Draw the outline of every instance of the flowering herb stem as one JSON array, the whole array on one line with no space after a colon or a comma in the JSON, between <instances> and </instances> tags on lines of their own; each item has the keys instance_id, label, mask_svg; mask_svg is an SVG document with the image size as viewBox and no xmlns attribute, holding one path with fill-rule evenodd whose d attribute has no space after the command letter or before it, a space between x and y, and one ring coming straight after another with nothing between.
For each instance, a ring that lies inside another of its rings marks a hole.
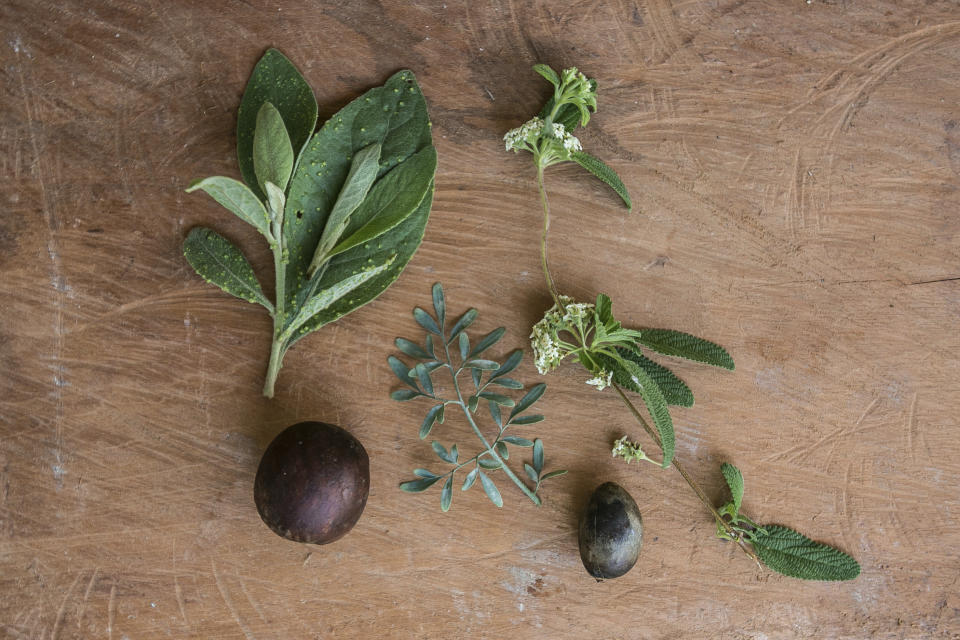
<instances>
[{"instance_id":1,"label":"flowering herb stem","mask_svg":"<svg viewBox=\"0 0 960 640\"><path fill-rule=\"evenodd\" d=\"M543 211L543 227L541 239L541 261L543 272L548 289L555 303L559 309L563 307L559 294L551 276L548 263L548 253L547 246L550 223L550 210L544 183L544 166L538 163L537 168L537 177L539 193Z\"/></svg>"}]
</instances>

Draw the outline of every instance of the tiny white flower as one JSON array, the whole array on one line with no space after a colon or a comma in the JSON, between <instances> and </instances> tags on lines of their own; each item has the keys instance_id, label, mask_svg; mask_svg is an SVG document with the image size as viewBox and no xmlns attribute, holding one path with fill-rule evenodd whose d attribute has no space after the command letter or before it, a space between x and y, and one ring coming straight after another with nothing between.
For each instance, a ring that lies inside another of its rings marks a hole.
<instances>
[{"instance_id":1,"label":"tiny white flower","mask_svg":"<svg viewBox=\"0 0 960 640\"><path fill-rule=\"evenodd\" d=\"M601 391L612 384L612 372L606 371L602 371L597 375L586 382L586 384L597 387L597 391Z\"/></svg>"}]
</instances>

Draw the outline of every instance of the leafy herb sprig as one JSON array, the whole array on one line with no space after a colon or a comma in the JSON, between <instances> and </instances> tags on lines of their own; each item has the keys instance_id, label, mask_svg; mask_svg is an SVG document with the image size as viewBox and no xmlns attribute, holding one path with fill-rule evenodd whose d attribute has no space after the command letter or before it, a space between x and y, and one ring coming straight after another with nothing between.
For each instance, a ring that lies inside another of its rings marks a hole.
<instances>
[{"instance_id":1,"label":"leafy herb sprig","mask_svg":"<svg viewBox=\"0 0 960 640\"><path fill-rule=\"evenodd\" d=\"M613 316L611 298L600 293L595 304L576 301L560 294L549 271L547 244L550 222L550 210L544 183L545 168L573 160L609 185L631 210L631 200L619 176L600 160L583 153L581 143L571 132L587 124L596 107L596 83L572 67L559 74L542 63L533 68L553 85L554 92L537 117L504 135L507 150L531 152L537 171L537 182L543 213L543 228L541 236L541 263L546 284L555 304L534 327L531 337L537 366L542 375L554 369L566 358L583 366L592 377L586 382L600 390L612 387L640 425L663 452L659 462L648 457L639 446L623 438L615 444L613 454L628 460L649 461L666 468L672 464L714 517L721 537L735 541L747 555L780 573L805 579L848 580L859 574L859 566L848 554L812 541L791 529L771 525L760 527L739 511L742 498L742 477L732 464L722 468L735 499L718 510L674 456L675 436L669 405L689 407L695 402L690 388L666 367L648 358L643 349L667 356L682 358L732 370L735 363L725 349L710 341L671 329L626 329ZM654 425L653 429L624 391L639 393Z\"/></svg>"},{"instance_id":2,"label":"leafy herb sprig","mask_svg":"<svg viewBox=\"0 0 960 640\"><path fill-rule=\"evenodd\" d=\"M502 363L481 357L504 336L505 329L500 327L486 334L472 346L466 329L479 317L476 309L470 308L447 331L446 304L441 284L436 283L432 291L435 316L418 307L413 312L416 322L427 331L424 345L399 337L395 343L400 352L418 361L412 369L395 356L388 357L389 367L407 388L392 391L391 398L398 401L426 398L436 402L427 412L419 431L420 440L426 439L437 424L444 424L448 407L459 407L483 448L472 457L462 458L457 443L448 448L435 439L430 443L437 456L451 467L442 474L421 468L412 471L417 478L400 484L400 488L407 492L421 492L442 481L441 508L445 513L451 507L455 473L467 472L460 490L469 490L478 479L488 498L499 508L503 503L501 493L489 475L500 469L535 505L540 505L539 489L545 480L565 474L565 470L544 471L544 444L540 438L531 439L507 433L508 428L531 425L545 420L543 415L526 413L546 392L546 384L536 384L517 400L499 391L504 390L524 390L524 384L507 376L521 364L523 351L518 349L510 353ZM532 460L522 464L530 485L510 469L506 462L510 457L511 447L532 448ZM442 398L432 376L442 369L449 374L455 398ZM476 413L481 402L485 402L496 430L487 435L478 426ZM469 372L472 388L461 382L460 375Z\"/></svg>"},{"instance_id":3,"label":"leafy herb sprig","mask_svg":"<svg viewBox=\"0 0 960 640\"><path fill-rule=\"evenodd\" d=\"M426 104L412 72L404 70L393 75L384 86L369 90L332 117L314 134L319 110L312 90L292 63L278 51L270 48L256 65L240 104L237 128L238 161L243 181L218 176L196 181L186 191L202 190L263 235L274 254L275 303L265 296L249 262L237 247L216 231L201 227L193 228L184 242L185 257L199 275L234 296L263 306L273 319L273 338L263 394L273 397L275 381L287 350L302 337L370 302L395 281L420 244L432 202L436 161Z\"/></svg>"}]
</instances>

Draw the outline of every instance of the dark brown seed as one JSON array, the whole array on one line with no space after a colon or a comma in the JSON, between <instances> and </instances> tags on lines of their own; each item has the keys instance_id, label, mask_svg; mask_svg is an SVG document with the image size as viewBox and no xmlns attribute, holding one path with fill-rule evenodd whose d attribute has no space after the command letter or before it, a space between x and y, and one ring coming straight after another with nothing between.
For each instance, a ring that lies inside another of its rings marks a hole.
<instances>
[{"instance_id":1,"label":"dark brown seed","mask_svg":"<svg viewBox=\"0 0 960 640\"><path fill-rule=\"evenodd\" d=\"M632 497L621 486L608 481L595 489L580 520L579 531L579 545L582 562L589 574L598 580L620 577L629 571L637 561L642 544L642 520L640 512Z\"/></svg>"},{"instance_id":2,"label":"dark brown seed","mask_svg":"<svg viewBox=\"0 0 960 640\"><path fill-rule=\"evenodd\" d=\"M357 522L365 506L369 491L369 461L367 453L359 441L340 427L320 422L302 422L287 428L272 441L263 455L255 478L254 497L260 517L278 535L293 541L326 545L344 536Z\"/></svg>"}]
</instances>

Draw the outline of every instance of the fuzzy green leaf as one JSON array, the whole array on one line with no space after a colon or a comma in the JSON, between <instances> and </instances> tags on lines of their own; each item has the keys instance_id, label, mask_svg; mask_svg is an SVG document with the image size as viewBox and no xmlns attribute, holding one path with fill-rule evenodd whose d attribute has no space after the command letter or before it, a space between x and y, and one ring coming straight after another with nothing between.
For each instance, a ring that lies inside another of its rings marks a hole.
<instances>
[{"instance_id":1,"label":"fuzzy green leaf","mask_svg":"<svg viewBox=\"0 0 960 640\"><path fill-rule=\"evenodd\" d=\"M378 178L364 200L351 216L343 237L348 239L375 216L392 215L392 209L384 210L375 206L374 193L385 176L423 149L433 148L425 100L411 71L399 71L383 86L372 89L351 102L328 120L305 146L290 183L285 213L284 238L289 251L286 276L287 304L295 310L305 302L312 285L307 270L331 211L349 172L352 160L357 152L375 143L381 146ZM311 319L305 326L308 332L335 320L374 299L395 280L412 257L421 242L433 199L433 174L427 169L417 176L416 184L423 196L412 213L383 235L333 256L328 263L317 288L322 289L370 264L380 264L395 254L396 260L391 267ZM403 183L414 187L412 177Z\"/></svg>"},{"instance_id":2,"label":"fuzzy green leaf","mask_svg":"<svg viewBox=\"0 0 960 640\"><path fill-rule=\"evenodd\" d=\"M789 528L776 525L764 525L765 533L759 531L750 539L761 560L771 569L787 576L809 580L838 581L855 579L860 573L860 566L851 556L839 550L824 544L816 542Z\"/></svg>"},{"instance_id":3,"label":"fuzzy green leaf","mask_svg":"<svg viewBox=\"0 0 960 640\"><path fill-rule=\"evenodd\" d=\"M261 304L272 314L274 310L273 306L265 296L250 264L238 248L225 238L209 228L197 227L190 231L183 245L184 255L195 271L208 282L214 284L226 292L244 300Z\"/></svg>"},{"instance_id":4,"label":"fuzzy green leaf","mask_svg":"<svg viewBox=\"0 0 960 640\"><path fill-rule=\"evenodd\" d=\"M576 128L580 126L583 116L579 108L573 104L564 104L558 111L554 117L553 122L562 124L567 132L573 132ZM553 109L555 102L554 96L550 96L538 115L545 120ZM594 79L590 79L589 81L593 91L597 90L597 84Z\"/></svg>"},{"instance_id":5,"label":"fuzzy green leaf","mask_svg":"<svg viewBox=\"0 0 960 640\"><path fill-rule=\"evenodd\" d=\"M293 169L294 155L290 139L281 115L271 102L265 102L260 108L257 116L253 147L253 162L258 184L263 192L267 192L266 182L269 182L277 186L281 192L285 190Z\"/></svg>"},{"instance_id":6,"label":"fuzzy green leaf","mask_svg":"<svg viewBox=\"0 0 960 640\"><path fill-rule=\"evenodd\" d=\"M452 328L450 336L448 340L448 344L452 342L457 336L472 324L479 314L476 309L470 308L456 322L453 328Z\"/></svg>"},{"instance_id":7,"label":"fuzzy green leaf","mask_svg":"<svg viewBox=\"0 0 960 640\"><path fill-rule=\"evenodd\" d=\"M431 408L427 413L419 431L419 437L421 440L426 438L432 429L444 407L442 403Z\"/></svg>"},{"instance_id":8,"label":"fuzzy green leaf","mask_svg":"<svg viewBox=\"0 0 960 640\"><path fill-rule=\"evenodd\" d=\"M578 164L613 189L622 199L628 210L632 210L632 203L628 192L625 186L615 171L599 159L583 151L572 153L572 159Z\"/></svg>"},{"instance_id":9,"label":"fuzzy green leaf","mask_svg":"<svg viewBox=\"0 0 960 640\"><path fill-rule=\"evenodd\" d=\"M498 342L503 336L505 332L505 327L499 327L489 333L480 340L467 356L471 358L480 354Z\"/></svg>"},{"instance_id":10,"label":"fuzzy green leaf","mask_svg":"<svg viewBox=\"0 0 960 640\"><path fill-rule=\"evenodd\" d=\"M261 201L266 197L260 188L254 161L254 143L258 116L263 105L268 102L273 105L281 117L288 134L294 157L298 155L316 126L318 108L313 92L300 73L284 55L275 49L269 49L256 65L248 83L238 112L237 133L238 160L242 177Z\"/></svg>"},{"instance_id":11,"label":"fuzzy green leaf","mask_svg":"<svg viewBox=\"0 0 960 640\"><path fill-rule=\"evenodd\" d=\"M513 418L529 408L542 397L546 390L546 384L540 383L533 387L523 396L519 402L517 402L510 415L510 421L515 422Z\"/></svg>"},{"instance_id":12,"label":"fuzzy green leaf","mask_svg":"<svg viewBox=\"0 0 960 640\"><path fill-rule=\"evenodd\" d=\"M488 497L498 508L502 507L503 503L501 495L499 491L491 479L481 471L479 475L483 489Z\"/></svg>"},{"instance_id":13,"label":"fuzzy green leaf","mask_svg":"<svg viewBox=\"0 0 960 640\"><path fill-rule=\"evenodd\" d=\"M451 474L443 486L441 496L441 508L443 512L447 512L451 506L452 498L453 474Z\"/></svg>"},{"instance_id":14,"label":"fuzzy green leaf","mask_svg":"<svg viewBox=\"0 0 960 640\"><path fill-rule=\"evenodd\" d=\"M560 79L554 70L549 66L545 64L536 64L533 68L535 71L546 79L557 88L560 84Z\"/></svg>"},{"instance_id":15,"label":"fuzzy green leaf","mask_svg":"<svg viewBox=\"0 0 960 640\"><path fill-rule=\"evenodd\" d=\"M729 463L725 462L721 466L721 471L732 494L733 502L736 512L740 510L744 493L744 483L742 475L738 468Z\"/></svg>"},{"instance_id":16,"label":"fuzzy green leaf","mask_svg":"<svg viewBox=\"0 0 960 640\"><path fill-rule=\"evenodd\" d=\"M618 348L617 352L624 358L630 360L642 368L654 381L660 389L667 403L676 406L691 407L694 403L694 395L687 385L667 368L651 360L633 349ZM614 381L618 384L639 393L639 389L629 376L614 367ZM608 359L601 358L601 363L610 364Z\"/></svg>"},{"instance_id":17,"label":"fuzzy green leaf","mask_svg":"<svg viewBox=\"0 0 960 640\"><path fill-rule=\"evenodd\" d=\"M227 177L216 176L194 181L185 191L189 193L199 189L204 191L220 204L240 218L253 226L269 240L271 236L269 215L263 204L247 186L238 181Z\"/></svg>"},{"instance_id":18,"label":"fuzzy green leaf","mask_svg":"<svg viewBox=\"0 0 960 640\"><path fill-rule=\"evenodd\" d=\"M665 468L669 466L673 458L675 445L675 435L672 421L665 398L653 378L642 368L630 360L622 360L617 364L623 367L646 405L660 436L660 444L663 454L662 466Z\"/></svg>"},{"instance_id":19,"label":"fuzzy green leaf","mask_svg":"<svg viewBox=\"0 0 960 640\"><path fill-rule=\"evenodd\" d=\"M664 329L641 329L641 336L637 342L658 353L665 355L679 357L731 370L735 368L733 360L727 351L722 347L714 343L683 332Z\"/></svg>"}]
</instances>

